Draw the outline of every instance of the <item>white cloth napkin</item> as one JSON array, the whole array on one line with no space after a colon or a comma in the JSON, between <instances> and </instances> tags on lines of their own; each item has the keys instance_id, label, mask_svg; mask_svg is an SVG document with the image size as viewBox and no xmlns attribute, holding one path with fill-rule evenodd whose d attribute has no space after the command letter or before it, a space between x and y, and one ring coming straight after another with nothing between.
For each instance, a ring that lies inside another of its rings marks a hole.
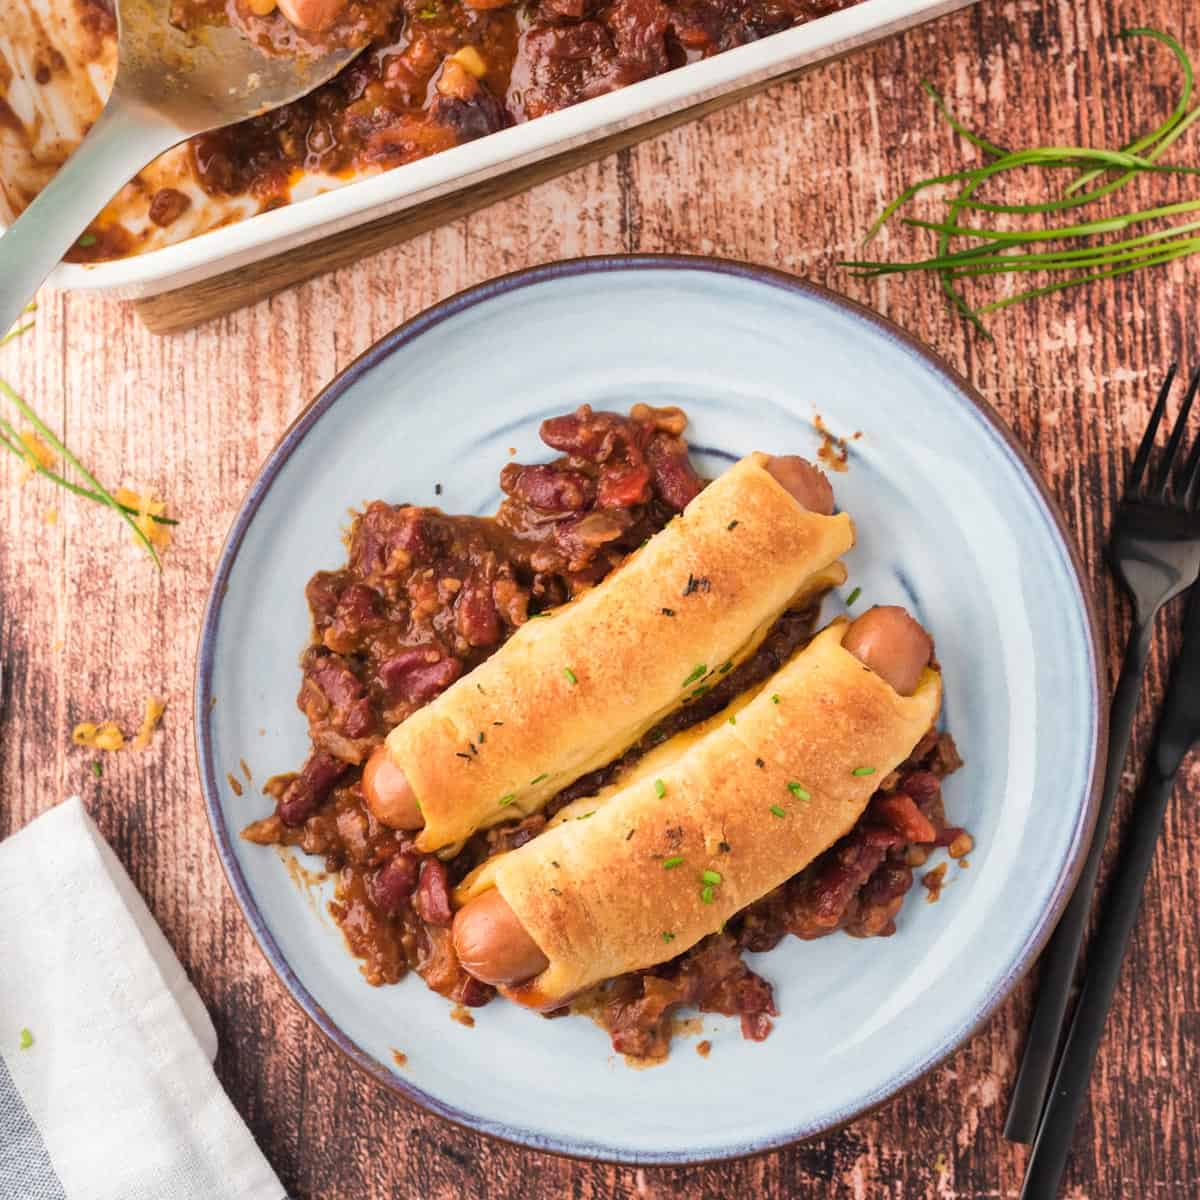
<instances>
[{"instance_id":1,"label":"white cloth napkin","mask_svg":"<svg viewBox=\"0 0 1200 1200\"><path fill-rule=\"evenodd\" d=\"M49 811L0 845L0 1200L282 1200L285 1192L211 1070L218 1040L203 1004L128 876L76 797ZM28 1030L33 1043L22 1049L22 1030Z\"/></svg>"}]
</instances>

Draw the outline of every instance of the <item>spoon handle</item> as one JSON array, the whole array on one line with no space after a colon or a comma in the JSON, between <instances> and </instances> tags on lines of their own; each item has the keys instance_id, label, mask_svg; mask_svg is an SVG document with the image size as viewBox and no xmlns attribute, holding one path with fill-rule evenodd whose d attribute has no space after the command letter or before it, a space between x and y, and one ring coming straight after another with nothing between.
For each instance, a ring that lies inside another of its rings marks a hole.
<instances>
[{"instance_id":1,"label":"spoon handle","mask_svg":"<svg viewBox=\"0 0 1200 1200\"><path fill-rule=\"evenodd\" d=\"M125 102L115 91L94 125L74 153L19 218L0 236L0 338L15 324L41 284L112 196L149 162L184 137L177 127Z\"/></svg>"}]
</instances>

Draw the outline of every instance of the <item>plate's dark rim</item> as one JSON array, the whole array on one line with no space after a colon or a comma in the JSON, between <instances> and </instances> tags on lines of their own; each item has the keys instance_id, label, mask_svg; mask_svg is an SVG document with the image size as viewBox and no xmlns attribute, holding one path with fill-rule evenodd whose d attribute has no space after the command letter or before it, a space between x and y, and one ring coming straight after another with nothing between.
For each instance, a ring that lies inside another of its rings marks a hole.
<instances>
[{"instance_id":1,"label":"plate's dark rim","mask_svg":"<svg viewBox=\"0 0 1200 1200\"><path fill-rule=\"evenodd\" d=\"M836 1129L886 1102L944 1060L976 1032L1029 969L1054 928L1076 882L1095 821L1107 727L1098 625L1084 569L1059 507L1036 466L1002 418L972 385L918 340L878 314L823 287L775 269L711 257L649 254L604 256L566 260L508 274L463 291L427 309L381 339L335 377L289 427L263 465L240 508L222 548L202 620L194 690L194 716L197 756L210 826L224 872L263 954L302 1010L351 1061L391 1091L459 1125L539 1152L636 1165L696 1165L757 1155ZM219 804L219 787L209 727L214 649L224 594L244 536L283 465L325 412L378 363L439 324L497 296L566 277L611 272L646 270L692 271L732 276L790 291L842 309L905 348L973 405L1033 487L1071 565L1077 600L1085 618L1091 660L1093 753L1087 788L1065 865L1048 905L1017 959L964 1028L925 1060L902 1075L888 1080L859 1107L821 1125L696 1157L674 1152L620 1152L609 1145L569 1142L486 1121L437 1099L405 1080L346 1037L295 975L263 920L233 851L234 834L226 827Z\"/></svg>"}]
</instances>

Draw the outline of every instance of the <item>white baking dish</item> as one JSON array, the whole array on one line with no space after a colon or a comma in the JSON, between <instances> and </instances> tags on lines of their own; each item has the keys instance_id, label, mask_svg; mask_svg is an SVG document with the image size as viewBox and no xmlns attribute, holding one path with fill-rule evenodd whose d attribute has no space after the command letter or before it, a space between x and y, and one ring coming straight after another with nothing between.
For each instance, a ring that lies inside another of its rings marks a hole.
<instances>
[{"instance_id":1,"label":"white baking dish","mask_svg":"<svg viewBox=\"0 0 1200 1200\"><path fill-rule=\"evenodd\" d=\"M857 5L769 37L395 169L337 185L338 181L307 181L307 190L330 189L291 204L126 258L89 265L63 264L50 279L52 287L102 290L120 298L138 298L173 290L306 244L718 96L824 60L964 6L974 0L862 0Z\"/></svg>"}]
</instances>

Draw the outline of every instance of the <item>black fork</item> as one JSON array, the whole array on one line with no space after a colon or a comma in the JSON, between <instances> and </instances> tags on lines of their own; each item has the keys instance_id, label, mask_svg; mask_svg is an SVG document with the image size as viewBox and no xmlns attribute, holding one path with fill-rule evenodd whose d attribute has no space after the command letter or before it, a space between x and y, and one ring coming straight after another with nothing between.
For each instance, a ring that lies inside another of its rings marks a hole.
<instances>
[{"instance_id":1,"label":"black fork","mask_svg":"<svg viewBox=\"0 0 1200 1200\"><path fill-rule=\"evenodd\" d=\"M1134 600L1134 625L1111 706L1105 782L1090 850L1073 895L1041 959L1041 977L1032 1021L1007 1118L1004 1135L1010 1140L1031 1143L1036 1135L1056 1059L1070 993L1125 759L1154 630L1154 620L1161 607L1191 586L1200 574L1200 437L1194 440L1181 467L1176 464L1185 436L1188 417L1200 385L1200 367L1194 373L1161 457L1147 480L1150 461L1176 371L1172 364L1133 461L1111 531L1107 551L1108 560Z\"/></svg>"}]
</instances>

